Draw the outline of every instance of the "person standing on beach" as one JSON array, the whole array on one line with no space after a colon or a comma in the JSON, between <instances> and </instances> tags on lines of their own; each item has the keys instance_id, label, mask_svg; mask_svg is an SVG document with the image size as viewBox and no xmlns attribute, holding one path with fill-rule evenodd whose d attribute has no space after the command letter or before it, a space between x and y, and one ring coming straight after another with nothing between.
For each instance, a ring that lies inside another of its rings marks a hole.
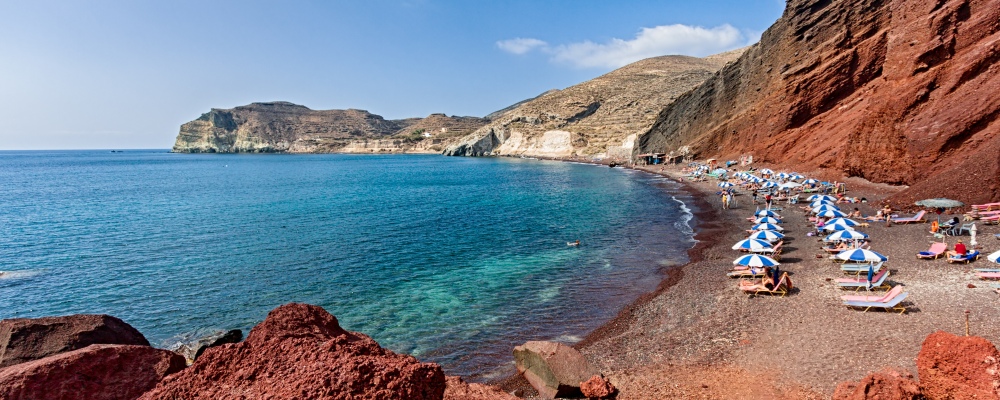
<instances>
[{"instance_id":1,"label":"person standing on beach","mask_svg":"<svg viewBox=\"0 0 1000 400\"><path fill-rule=\"evenodd\" d=\"M771 208L772 197L770 193L769 193L765 195L765 199L767 207L768 210L772 209Z\"/></svg>"},{"instance_id":2,"label":"person standing on beach","mask_svg":"<svg viewBox=\"0 0 1000 400\"><path fill-rule=\"evenodd\" d=\"M723 192L721 196L722 204L722 208L725 209L723 210L728 209L728 194L727 192Z\"/></svg>"},{"instance_id":3,"label":"person standing on beach","mask_svg":"<svg viewBox=\"0 0 1000 400\"><path fill-rule=\"evenodd\" d=\"M754 205L756 205L758 204L757 193L755 190L753 191L752 192L752 201Z\"/></svg>"}]
</instances>

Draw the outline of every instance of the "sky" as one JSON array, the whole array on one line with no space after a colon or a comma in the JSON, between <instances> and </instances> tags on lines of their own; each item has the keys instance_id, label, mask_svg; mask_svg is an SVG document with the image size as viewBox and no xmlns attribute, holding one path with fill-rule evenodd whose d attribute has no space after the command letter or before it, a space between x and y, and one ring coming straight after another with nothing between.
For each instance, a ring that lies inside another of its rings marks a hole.
<instances>
[{"instance_id":1,"label":"sky","mask_svg":"<svg viewBox=\"0 0 1000 400\"><path fill-rule=\"evenodd\" d=\"M214 108L228 108L264 101L288 101L315 109L363 109L392 120L436 114L482 116L543 92L580 83L642 58L671 54L703 56L750 45L783 13L784 0L534 1L431 0L281 1L168 0L94 1L0 0L0 150L65 149L166 149L172 146L180 125Z\"/></svg>"}]
</instances>

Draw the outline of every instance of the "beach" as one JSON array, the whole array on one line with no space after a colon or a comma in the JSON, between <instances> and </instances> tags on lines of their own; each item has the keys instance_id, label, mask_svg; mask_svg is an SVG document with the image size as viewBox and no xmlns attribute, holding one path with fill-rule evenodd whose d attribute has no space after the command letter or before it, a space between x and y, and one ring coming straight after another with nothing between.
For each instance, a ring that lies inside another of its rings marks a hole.
<instances>
[{"instance_id":1,"label":"beach","mask_svg":"<svg viewBox=\"0 0 1000 400\"><path fill-rule=\"evenodd\" d=\"M997 292L974 276L971 269L996 266L984 258L969 264L949 264L945 259L918 260L915 253L926 250L935 239L929 232L930 223L890 226L875 223L860 229L872 237L871 249L887 256L890 285L902 284L908 293L906 314L849 309L841 304L840 295L855 293L840 289L831 280L844 276L836 264L824 257L818 237L808 237L807 215L796 206L779 203L787 237L780 267L791 275L795 288L787 297L748 296L737 289L738 280L725 276L740 253L730 247L745 236L755 207L748 196L738 196L739 206L723 211L715 180L691 183L678 168L646 170L682 180L698 200L693 205L698 243L691 251L691 262L669 272L658 290L638 300L576 346L620 389L619 399L678 398L829 398L838 382L859 379L872 372L888 367L902 368L916 374L915 360L925 336L938 330L965 334L965 310L969 310L970 332L994 342L1000 341L1000 327L993 323L1000 315ZM874 214L879 201L899 188L848 178L848 196L866 197L870 202L858 206L864 214ZM984 256L1000 247L993 234L1000 232L997 226L977 224ZM957 238L948 236L945 240L953 247Z\"/></svg>"}]
</instances>

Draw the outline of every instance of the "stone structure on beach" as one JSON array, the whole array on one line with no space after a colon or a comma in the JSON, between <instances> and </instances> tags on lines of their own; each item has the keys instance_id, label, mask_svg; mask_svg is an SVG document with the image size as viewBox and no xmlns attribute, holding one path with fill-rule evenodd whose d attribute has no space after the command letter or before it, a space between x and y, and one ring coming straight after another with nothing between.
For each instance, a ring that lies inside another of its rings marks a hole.
<instances>
[{"instance_id":1,"label":"stone structure on beach","mask_svg":"<svg viewBox=\"0 0 1000 400\"><path fill-rule=\"evenodd\" d=\"M491 115L489 123L446 149L443 154L457 156L516 155L564 158L579 156L618 154L626 146L629 154L636 134L648 130L659 111L677 97L709 78L720 68L740 55L743 49L708 57L668 56L654 57L636 62L591 80L560 90L550 91Z\"/></svg>"},{"instance_id":2,"label":"stone structure on beach","mask_svg":"<svg viewBox=\"0 0 1000 400\"><path fill-rule=\"evenodd\" d=\"M182 125L173 148L173 152L198 153L323 153L339 151L357 141L375 140L396 138L400 143L400 152L414 144L423 141L424 136L456 138L473 131L487 122L484 118L449 116L442 114L432 114L426 118L413 118L398 120L388 120L364 110L312 110L307 107L286 102L266 102L226 109L213 109L195 120ZM354 148L360 147L354 143Z\"/></svg>"},{"instance_id":3,"label":"stone structure on beach","mask_svg":"<svg viewBox=\"0 0 1000 400\"><path fill-rule=\"evenodd\" d=\"M782 17L739 60L663 109L650 130L640 135L636 152L668 152L687 145L699 157L735 158L748 152L761 161L805 171L824 169L877 182L912 185L894 198L899 203L944 195L969 202L1000 201L1000 99L995 93L1000 87L1000 0L819 1L790 0Z\"/></svg>"}]
</instances>

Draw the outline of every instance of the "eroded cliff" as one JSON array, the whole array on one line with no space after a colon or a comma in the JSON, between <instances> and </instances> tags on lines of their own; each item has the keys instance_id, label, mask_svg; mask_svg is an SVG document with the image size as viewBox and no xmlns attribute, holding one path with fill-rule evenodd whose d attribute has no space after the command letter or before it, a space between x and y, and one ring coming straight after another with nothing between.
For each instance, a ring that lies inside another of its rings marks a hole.
<instances>
[{"instance_id":1,"label":"eroded cliff","mask_svg":"<svg viewBox=\"0 0 1000 400\"><path fill-rule=\"evenodd\" d=\"M557 157L604 155L627 157L631 151L629 137L648 130L655 120L657 113L668 103L713 75L716 71L741 53L743 49L705 58L681 56L662 56L639 61L589 81L561 90L554 90L491 115L491 122L445 150L444 154L457 156L518 155Z\"/></svg>"},{"instance_id":2,"label":"eroded cliff","mask_svg":"<svg viewBox=\"0 0 1000 400\"><path fill-rule=\"evenodd\" d=\"M350 146L382 139L395 140L407 148L417 146L424 138L423 132L432 137L454 138L471 132L486 123L485 119L470 117L450 117L443 114L433 114L425 118L412 118L400 120L388 120L364 110L312 110L306 107L286 102L252 103L231 109L214 109L195 120L182 125L173 148L173 152L208 153L249 153L272 152L311 153L336 152Z\"/></svg>"},{"instance_id":3,"label":"eroded cliff","mask_svg":"<svg viewBox=\"0 0 1000 400\"><path fill-rule=\"evenodd\" d=\"M1000 86L1000 0L791 0L781 18L762 35L761 41L710 79L664 108L649 131L640 135L636 152L667 152L688 145L693 153L702 157L730 157L750 153L758 160L803 170L827 169L877 182L912 185L893 199L902 204L926 197L946 196L973 202L1000 200L1000 123L1000 97L994 95Z\"/></svg>"}]
</instances>

